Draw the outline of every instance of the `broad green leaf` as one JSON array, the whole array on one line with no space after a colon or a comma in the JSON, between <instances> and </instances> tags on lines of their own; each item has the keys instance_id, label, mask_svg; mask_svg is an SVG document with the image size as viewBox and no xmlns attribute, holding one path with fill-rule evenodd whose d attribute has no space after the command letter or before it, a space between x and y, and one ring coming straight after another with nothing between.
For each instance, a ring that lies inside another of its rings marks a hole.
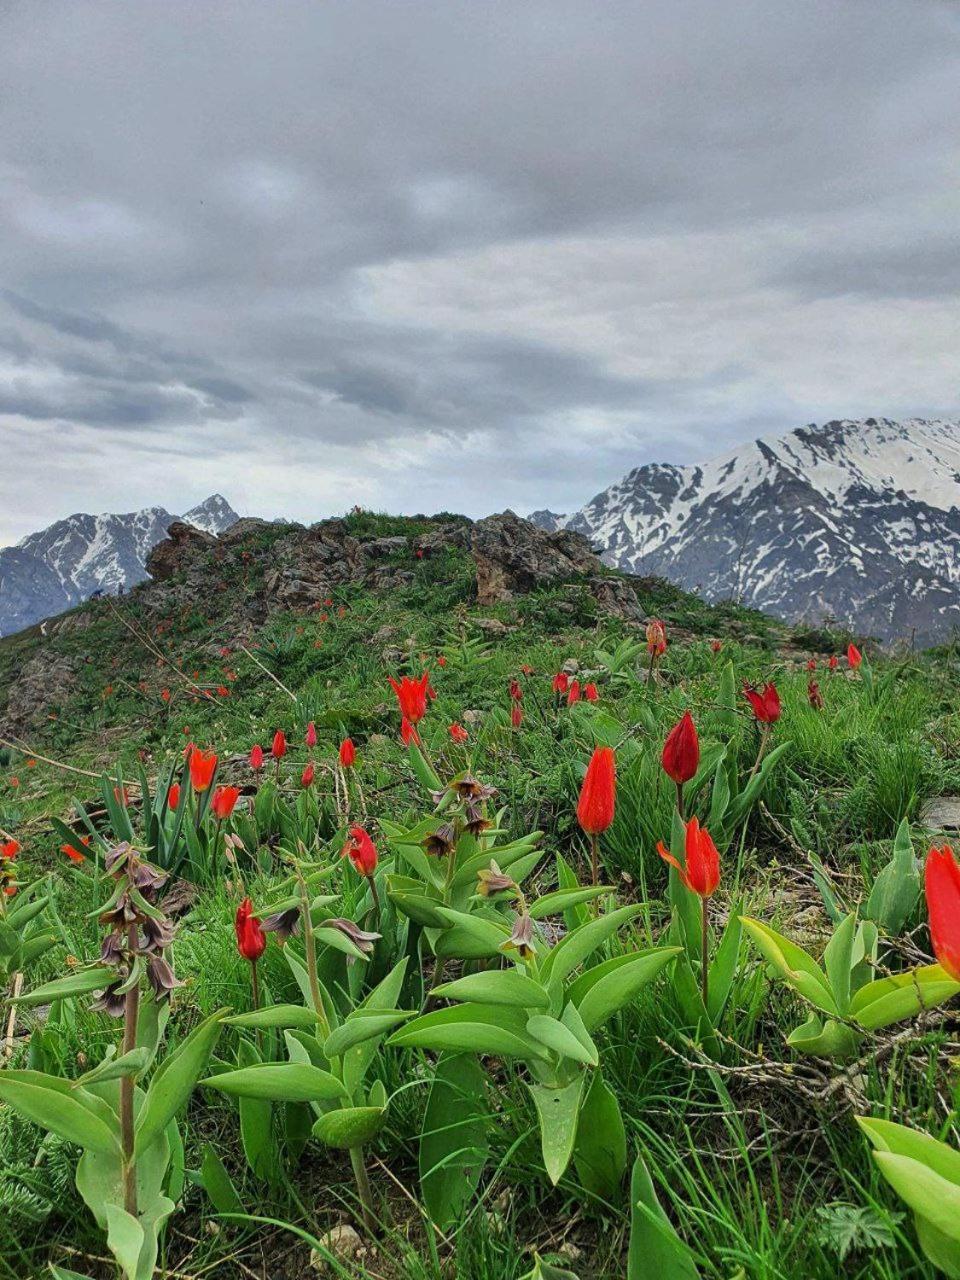
<instances>
[{"instance_id":1,"label":"broad green leaf","mask_svg":"<svg viewBox=\"0 0 960 1280\"><path fill-rule=\"evenodd\" d=\"M286 1004L276 1004L248 1013L224 1018L225 1024L248 1029L286 1028L295 1027L310 1030L317 1029L318 1021L313 1011L302 1005Z\"/></svg>"},{"instance_id":2,"label":"broad green leaf","mask_svg":"<svg viewBox=\"0 0 960 1280\"><path fill-rule=\"evenodd\" d=\"M510 930L501 923L486 919L479 915L456 911L441 906L438 913L452 927L444 931L437 940L434 950L439 958L455 957L465 959L477 959L496 956L501 946L510 937Z\"/></svg>"},{"instance_id":3,"label":"broad green leaf","mask_svg":"<svg viewBox=\"0 0 960 1280\"><path fill-rule=\"evenodd\" d=\"M738 969L742 927L738 910L732 909L721 939L709 968L708 1012L714 1027L719 1024Z\"/></svg>"},{"instance_id":4,"label":"broad green leaf","mask_svg":"<svg viewBox=\"0 0 960 1280\"><path fill-rule=\"evenodd\" d=\"M635 918L645 909L643 903L620 908L590 921L562 939L549 953L540 968L540 977L545 985L562 981L585 961L592 953L623 926Z\"/></svg>"},{"instance_id":5,"label":"broad green leaf","mask_svg":"<svg viewBox=\"0 0 960 1280\"><path fill-rule=\"evenodd\" d=\"M500 970L488 970L468 975L437 987L434 992L435 996L458 1001L470 1001L495 1005L499 1004L527 1008L546 1008L549 1004L549 997L542 985L516 968Z\"/></svg>"},{"instance_id":6,"label":"broad green leaf","mask_svg":"<svg viewBox=\"0 0 960 1280\"><path fill-rule=\"evenodd\" d=\"M139 1261L145 1238L144 1230L138 1218L126 1212L122 1206L109 1203L106 1207L107 1233L107 1243L110 1250L120 1265L127 1280L140 1280L140 1272Z\"/></svg>"},{"instance_id":7,"label":"broad green leaf","mask_svg":"<svg viewBox=\"0 0 960 1280\"><path fill-rule=\"evenodd\" d=\"M244 1207L234 1184L221 1159L211 1144L207 1143L204 1147L199 1179L213 1206L220 1213L244 1213Z\"/></svg>"},{"instance_id":8,"label":"broad green leaf","mask_svg":"<svg viewBox=\"0 0 960 1280\"><path fill-rule=\"evenodd\" d=\"M653 1183L642 1156L638 1156L632 1170L630 1190L631 1223L627 1265L627 1280L699 1280L699 1272L687 1247L680 1238L659 1202Z\"/></svg>"},{"instance_id":9,"label":"broad green leaf","mask_svg":"<svg viewBox=\"0 0 960 1280\"><path fill-rule=\"evenodd\" d=\"M409 958L404 957L394 967L364 998L356 1013L386 1012L395 1009L400 998ZM369 1066L377 1051L379 1042L375 1037L361 1042L346 1050L341 1059L342 1077L349 1094L353 1096L355 1088L363 1079Z\"/></svg>"},{"instance_id":10,"label":"broad green leaf","mask_svg":"<svg viewBox=\"0 0 960 1280\"><path fill-rule=\"evenodd\" d=\"M593 982L576 1004L587 1030L592 1031L634 999L641 989L653 980L682 951L678 946L647 949L629 956L626 961L602 974L597 981Z\"/></svg>"},{"instance_id":11,"label":"broad green leaf","mask_svg":"<svg viewBox=\"0 0 960 1280\"><path fill-rule=\"evenodd\" d=\"M424 1048L436 1050L519 1057L546 1057L546 1050L526 1031L526 1016L522 1011L505 1006L468 1004L454 1006L425 1014L396 1031L389 1039L388 1044Z\"/></svg>"},{"instance_id":12,"label":"broad green leaf","mask_svg":"<svg viewBox=\"0 0 960 1280\"><path fill-rule=\"evenodd\" d=\"M344 1086L331 1073L305 1063L273 1063L265 1062L216 1075L201 1081L202 1086L213 1088L233 1096L275 1101L302 1102L335 1100L345 1096Z\"/></svg>"},{"instance_id":13,"label":"broad green leaf","mask_svg":"<svg viewBox=\"0 0 960 1280\"><path fill-rule=\"evenodd\" d=\"M207 1063L219 1035L224 1011L219 1010L205 1020L171 1053L167 1054L153 1075L137 1120L135 1149L138 1155L164 1130L169 1122L187 1101Z\"/></svg>"},{"instance_id":14,"label":"broad green leaf","mask_svg":"<svg viewBox=\"0 0 960 1280\"><path fill-rule=\"evenodd\" d=\"M569 889L559 889L539 897L529 905L528 912L532 919L538 920L554 915L563 913L569 909L582 903L589 902L612 894L616 891L613 886L600 885Z\"/></svg>"},{"instance_id":15,"label":"broad green leaf","mask_svg":"<svg viewBox=\"0 0 960 1280\"><path fill-rule=\"evenodd\" d=\"M889 935L896 936L901 932L913 913L921 892L921 882L917 861L913 849L909 823L905 818L897 830L890 862L881 869L872 887L864 913L865 918L874 922Z\"/></svg>"},{"instance_id":16,"label":"broad green leaf","mask_svg":"<svg viewBox=\"0 0 960 1280\"><path fill-rule=\"evenodd\" d=\"M536 1084L527 1084L538 1114L541 1132L541 1142L544 1167L551 1182L556 1185L568 1166L574 1148L580 1106L586 1080L585 1073L580 1072L570 1084L561 1088L553 1088Z\"/></svg>"},{"instance_id":17,"label":"broad green leaf","mask_svg":"<svg viewBox=\"0 0 960 1280\"><path fill-rule=\"evenodd\" d=\"M884 1151L874 1151L874 1160L884 1176L899 1196L919 1217L929 1221L936 1230L955 1243L960 1244L960 1187L942 1177L930 1167L908 1157Z\"/></svg>"},{"instance_id":18,"label":"broad green leaf","mask_svg":"<svg viewBox=\"0 0 960 1280\"><path fill-rule=\"evenodd\" d=\"M383 1035L399 1023L416 1016L414 1011L400 1011L356 1010L323 1042L323 1054L329 1059L342 1056L346 1051L370 1039Z\"/></svg>"},{"instance_id":19,"label":"broad green leaf","mask_svg":"<svg viewBox=\"0 0 960 1280\"><path fill-rule=\"evenodd\" d=\"M35 1071L6 1069L0 1072L0 1099L26 1118L65 1139L89 1150L106 1154L119 1153L119 1126L117 1118L107 1104L93 1094L67 1080Z\"/></svg>"},{"instance_id":20,"label":"broad green leaf","mask_svg":"<svg viewBox=\"0 0 960 1280\"><path fill-rule=\"evenodd\" d=\"M954 981L938 963L870 982L860 988L851 1000L850 1017L867 1030L874 1030L917 1015L921 1010L934 1008L960 993L960 983Z\"/></svg>"},{"instance_id":21,"label":"broad green leaf","mask_svg":"<svg viewBox=\"0 0 960 1280\"><path fill-rule=\"evenodd\" d=\"M765 958L798 993L821 1010L834 1017L839 1016L839 1009L829 988L826 976L808 953L760 921L747 917L741 917L741 922Z\"/></svg>"},{"instance_id":22,"label":"broad green leaf","mask_svg":"<svg viewBox=\"0 0 960 1280\"><path fill-rule=\"evenodd\" d=\"M587 1048L573 1031L560 1021L548 1015L536 1014L527 1019L526 1029L531 1036L552 1051L566 1057L589 1066L597 1066L599 1059L596 1047Z\"/></svg>"},{"instance_id":23,"label":"broad green leaf","mask_svg":"<svg viewBox=\"0 0 960 1280\"><path fill-rule=\"evenodd\" d=\"M140 1047L122 1055L110 1057L79 1078L77 1084L84 1086L94 1082L131 1076L140 1076L146 1070L151 1060L150 1050L145 1047Z\"/></svg>"},{"instance_id":24,"label":"broad green leaf","mask_svg":"<svg viewBox=\"0 0 960 1280\"><path fill-rule=\"evenodd\" d=\"M830 988L840 1014L845 1015L848 1011L850 999L851 968L853 961L853 951L857 928L856 912L850 912L835 930L824 951L823 962Z\"/></svg>"},{"instance_id":25,"label":"broad green leaf","mask_svg":"<svg viewBox=\"0 0 960 1280\"><path fill-rule=\"evenodd\" d=\"M599 1070L593 1073L586 1097L580 1110L574 1150L574 1161L581 1184L592 1194L610 1203L614 1202L627 1165L627 1146L625 1129L618 1101L603 1079Z\"/></svg>"},{"instance_id":26,"label":"broad green leaf","mask_svg":"<svg viewBox=\"0 0 960 1280\"><path fill-rule=\"evenodd\" d=\"M26 1006L52 1003L56 1000L80 996L107 987L116 977L115 971L102 965L93 968L81 970L66 977L54 980L20 996L15 1003Z\"/></svg>"},{"instance_id":27,"label":"broad green leaf","mask_svg":"<svg viewBox=\"0 0 960 1280\"><path fill-rule=\"evenodd\" d=\"M924 1132L893 1122L871 1117L856 1117L857 1122L876 1150L888 1152L926 1165L939 1176L960 1187L960 1151Z\"/></svg>"},{"instance_id":28,"label":"broad green leaf","mask_svg":"<svg viewBox=\"0 0 960 1280\"><path fill-rule=\"evenodd\" d=\"M824 1022L817 1014L811 1012L809 1019L786 1037L786 1043L798 1051L824 1057L847 1059L855 1056L861 1043L861 1037L849 1027L833 1019L828 1019Z\"/></svg>"},{"instance_id":29,"label":"broad green leaf","mask_svg":"<svg viewBox=\"0 0 960 1280\"><path fill-rule=\"evenodd\" d=\"M386 1113L384 1108L367 1106L336 1109L328 1112L317 1119L313 1126L313 1132L325 1145L340 1149L348 1149L362 1145L375 1137L384 1123Z\"/></svg>"},{"instance_id":30,"label":"broad green leaf","mask_svg":"<svg viewBox=\"0 0 960 1280\"><path fill-rule=\"evenodd\" d=\"M476 1189L488 1154L491 1117L486 1098L486 1077L475 1057L469 1054L444 1054L438 1059L428 1099L419 1145L419 1163L422 1197L432 1221L442 1228L457 1219Z\"/></svg>"}]
</instances>

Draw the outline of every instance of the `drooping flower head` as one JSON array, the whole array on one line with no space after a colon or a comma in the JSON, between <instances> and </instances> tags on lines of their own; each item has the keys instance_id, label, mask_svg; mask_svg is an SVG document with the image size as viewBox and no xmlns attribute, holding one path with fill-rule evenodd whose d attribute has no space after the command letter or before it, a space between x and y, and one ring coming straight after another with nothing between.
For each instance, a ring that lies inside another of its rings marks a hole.
<instances>
[{"instance_id":1,"label":"drooping flower head","mask_svg":"<svg viewBox=\"0 0 960 1280\"><path fill-rule=\"evenodd\" d=\"M359 875L366 876L371 876L376 869L378 861L378 856L376 847L368 833L362 826L355 825L350 827L348 835L348 840L343 849L342 856L348 856Z\"/></svg>"},{"instance_id":2,"label":"drooping flower head","mask_svg":"<svg viewBox=\"0 0 960 1280\"><path fill-rule=\"evenodd\" d=\"M222 821L230 817L236 804L240 794L239 788L235 786L218 786L211 800L211 809L217 819Z\"/></svg>"},{"instance_id":3,"label":"drooping flower head","mask_svg":"<svg viewBox=\"0 0 960 1280\"><path fill-rule=\"evenodd\" d=\"M937 959L946 972L956 981L960 981L960 870L952 847L945 844L942 848L930 847L925 866L925 891L932 945Z\"/></svg>"},{"instance_id":4,"label":"drooping flower head","mask_svg":"<svg viewBox=\"0 0 960 1280\"><path fill-rule=\"evenodd\" d=\"M781 705L779 695L775 686L772 682L768 682L760 691L749 685L744 685L744 693L751 705L756 720L763 724L772 724L779 719L781 712Z\"/></svg>"},{"instance_id":5,"label":"drooping flower head","mask_svg":"<svg viewBox=\"0 0 960 1280\"><path fill-rule=\"evenodd\" d=\"M237 910L235 920L235 928L238 951L242 957L254 964L264 952L267 940L262 928L260 919L253 912L250 898L244 898Z\"/></svg>"},{"instance_id":6,"label":"drooping flower head","mask_svg":"<svg viewBox=\"0 0 960 1280\"><path fill-rule=\"evenodd\" d=\"M578 822L586 834L598 835L605 831L614 820L616 792L616 768L614 751L611 747L605 746L595 750L587 768L581 788L577 809Z\"/></svg>"},{"instance_id":7,"label":"drooping flower head","mask_svg":"<svg viewBox=\"0 0 960 1280\"><path fill-rule=\"evenodd\" d=\"M662 858L676 868L685 887L703 898L709 898L715 892L720 880L719 854L713 841L706 828L701 828L698 818L694 817L686 822L685 863L683 867L661 841L658 845L658 852Z\"/></svg>"},{"instance_id":8,"label":"drooping flower head","mask_svg":"<svg viewBox=\"0 0 960 1280\"><path fill-rule=\"evenodd\" d=\"M205 753L201 749L194 747L189 758L189 769L192 786L195 792L201 793L210 788L217 765L217 755L213 752Z\"/></svg>"},{"instance_id":9,"label":"drooping flower head","mask_svg":"<svg viewBox=\"0 0 960 1280\"><path fill-rule=\"evenodd\" d=\"M665 741L661 759L662 766L667 775L678 785L682 785L694 777L699 767L700 751L697 731L691 715L688 710L676 725L672 728Z\"/></svg>"},{"instance_id":10,"label":"drooping flower head","mask_svg":"<svg viewBox=\"0 0 960 1280\"><path fill-rule=\"evenodd\" d=\"M425 671L418 680L404 674L399 682L390 677L389 682L395 693L402 717L412 725L416 725L425 716L429 684L429 674Z\"/></svg>"}]
</instances>

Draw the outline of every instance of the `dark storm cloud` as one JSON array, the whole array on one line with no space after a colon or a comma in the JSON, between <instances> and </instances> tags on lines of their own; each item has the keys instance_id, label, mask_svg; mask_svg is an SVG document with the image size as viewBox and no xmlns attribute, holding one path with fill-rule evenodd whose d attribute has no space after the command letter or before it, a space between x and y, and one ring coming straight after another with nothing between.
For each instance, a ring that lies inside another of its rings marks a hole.
<instances>
[{"instance_id":1,"label":"dark storm cloud","mask_svg":"<svg viewBox=\"0 0 960 1280\"><path fill-rule=\"evenodd\" d=\"M2 540L75 506L164 501L173 508L218 487L248 508L311 517L358 500L415 510L429 501L479 512L503 505L568 507L649 457L703 457L754 433L779 431L818 417L955 408L949 375L960 287L954 246L960 32L957 7L934 0L605 0L491 0L487 3L228 0L8 3L0 14L0 426L15 481L0 475ZM67 442L55 487L33 433Z\"/></svg>"}]
</instances>

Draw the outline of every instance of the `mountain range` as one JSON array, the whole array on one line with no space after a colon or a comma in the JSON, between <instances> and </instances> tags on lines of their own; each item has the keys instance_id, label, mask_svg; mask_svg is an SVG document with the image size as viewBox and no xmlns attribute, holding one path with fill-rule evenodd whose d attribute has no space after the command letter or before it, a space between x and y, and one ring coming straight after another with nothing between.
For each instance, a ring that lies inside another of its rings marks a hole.
<instances>
[{"instance_id":1,"label":"mountain range","mask_svg":"<svg viewBox=\"0 0 960 1280\"><path fill-rule=\"evenodd\" d=\"M758 439L716 459L687 467L655 462L636 468L573 513L534 512L529 519L547 529L570 528L586 535L609 564L638 575L658 574L713 601L730 598L811 626L830 619L886 641L909 639L921 646L947 639L960 624L960 420L864 419L806 425L780 438Z\"/></svg>"},{"instance_id":2,"label":"mountain range","mask_svg":"<svg viewBox=\"0 0 960 1280\"><path fill-rule=\"evenodd\" d=\"M165 538L170 524L179 519L209 533L219 534L240 518L225 499L217 493L178 517L159 506L124 514L73 514L21 540L18 544L0 549L0 635L11 634L70 608L96 593L115 594L147 578L144 563L151 548Z\"/></svg>"}]
</instances>

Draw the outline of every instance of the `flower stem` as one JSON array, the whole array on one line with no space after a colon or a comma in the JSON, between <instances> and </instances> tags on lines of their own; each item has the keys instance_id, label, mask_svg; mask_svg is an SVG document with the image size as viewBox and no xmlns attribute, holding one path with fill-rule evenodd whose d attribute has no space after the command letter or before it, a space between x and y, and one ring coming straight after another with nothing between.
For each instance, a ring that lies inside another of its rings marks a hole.
<instances>
[{"instance_id":1,"label":"flower stem","mask_svg":"<svg viewBox=\"0 0 960 1280\"><path fill-rule=\"evenodd\" d=\"M677 810L682 821L685 821L685 813L683 789L683 784L679 782L676 783L677 801Z\"/></svg>"},{"instance_id":2,"label":"flower stem","mask_svg":"<svg viewBox=\"0 0 960 1280\"><path fill-rule=\"evenodd\" d=\"M134 1218L138 1217L137 1177L134 1155L134 1094L135 1080L133 1075L124 1075L120 1082L120 1121L123 1158L123 1181L125 1211ZM122 1054L131 1053L136 1047L139 1006L139 982L125 994ZM132 954L135 950L138 942L137 927L136 923L130 925L127 943Z\"/></svg>"},{"instance_id":3,"label":"flower stem","mask_svg":"<svg viewBox=\"0 0 960 1280\"><path fill-rule=\"evenodd\" d=\"M373 874L367 876L375 910L375 917L377 929L379 930L381 921L381 906L378 892Z\"/></svg>"},{"instance_id":4,"label":"flower stem","mask_svg":"<svg viewBox=\"0 0 960 1280\"><path fill-rule=\"evenodd\" d=\"M599 883L599 839L597 833L591 833L590 837L591 851L591 883L595 888Z\"/></svg>"},{"instance_id":5,"label":"flower stem","mask_svg":"<svg viewBox=\"0 0 960 1280\"><path fill-rule=\"evenodd\" d=\"M704 896L701 900L701 987L704 1009L707 1009L708 1001L708 984L709 980L708 965L708 898Z\"/></svg>"},{"instance_id":6,"label":"flower stem","mask_svg":"<svg viewBox=\"0 0 960 1280\"><path fill-rule=\"evenodd\" d=\"M350 1147L350 1157L356 1183L361 1206L361 1215L364 1228L372 1236L376 1234L377 1225L372 1206L372 1192L361 1146Z\"/></svg>"},{"instance_id":7,"label":"flower stem","mask_svg":"<svg viewBox=\"0 0 960 1280\"><path fill-rule=\"evenodd\" d=\"M309 898L306 883L298 865L296 872L299 883L301 902L301 914L304 932L305 956L312 1003L316 1014L324 1030L324 1036L329 1035L329 1026L319 987L316 958L316 946L310 910Z\"/></svg>"},{"instance_id":8,"label":"flower stem","mask_svg":"<svg viewBox=\"0 0 960 1280\"><path fill-rule=\"evenodd\" d=\"M770 724L764 723L762 730L757 756L751 771L747 779L747 787L756 774L758 770L766 750L768 742L770 730Z\"/></svg>"}]
</instances>

